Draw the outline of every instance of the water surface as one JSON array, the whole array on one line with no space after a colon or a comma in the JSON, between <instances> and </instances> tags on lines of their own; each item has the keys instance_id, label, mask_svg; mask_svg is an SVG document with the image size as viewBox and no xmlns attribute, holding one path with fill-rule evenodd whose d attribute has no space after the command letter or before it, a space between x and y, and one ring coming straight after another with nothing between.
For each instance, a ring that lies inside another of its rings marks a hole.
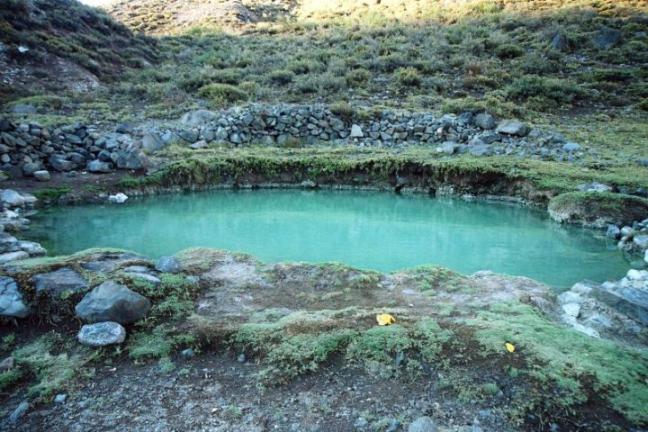
<instances>
[{"instance_id":1,"label":"water surface","mask_svg":"<svg viewBox=\"0 0 648 432\"><path fill-rule=\"evenodd\" d=\"M513 205L370 192L334 191L259 190L255 191L220 191L160 196L134 200L122 205L93 205L48 209L34 217L30 236L43 243L52 254L66 254L92 247L117 247L136 251L152 258L175 253L187 247L203 246L250 253L266 262L295 261L318 262L337 261L361 268L390 271L426 264L445 266L466 274L485 269L507 274L527 276L558 287L566 287L585 278L599 282L623 276L629 266L612 244L594 236L592 231L559 225L549 220L544 212Z\"/></svg>"}]
</instances>

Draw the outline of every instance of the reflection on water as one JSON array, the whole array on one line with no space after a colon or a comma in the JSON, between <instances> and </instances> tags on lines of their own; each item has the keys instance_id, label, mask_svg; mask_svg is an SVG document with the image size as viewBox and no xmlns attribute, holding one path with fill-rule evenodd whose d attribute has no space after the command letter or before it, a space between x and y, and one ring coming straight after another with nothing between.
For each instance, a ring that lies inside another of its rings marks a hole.
<instances>
[{"instance_id":1,"label":"reflection on water","mask_svg":"<svg viewBox=\"0 0 648 432\"><path fill-rule=\"evenodd\" d=\"M295 191L255 191L221 191L151 197L122 205L93 205L52 209L34 217L31 236L45 245L51 253L64 254L91 247L118 247L133 250L151 257L172 254L187 247L204 246L250 253L267 262L290 261L338 261L362 268L390 271L425 264L441 265L466 273L487 269L502 273L527 276L562 288L584 279L602 281L622 276L627 268L621 254L603 240L594 237L591 231L554 224L541 212L519 206L371 192Z\"/></svg>"}]
</instances>

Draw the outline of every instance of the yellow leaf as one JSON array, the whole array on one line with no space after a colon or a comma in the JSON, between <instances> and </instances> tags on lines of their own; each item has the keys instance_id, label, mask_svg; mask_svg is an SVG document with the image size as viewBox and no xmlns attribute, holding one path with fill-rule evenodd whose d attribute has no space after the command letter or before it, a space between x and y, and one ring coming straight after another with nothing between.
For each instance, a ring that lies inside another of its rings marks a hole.
<instances>
[{"instance_id":1,"label":"yellow leaf","mask_svg":"<svg viewBox=\"0 0 648 432\"><path fill-rule=\"evenodd\" d=\"M394 324L396 322L395 318L392 315L384 313L386 314L379 314L375 317L378 323L378 325L383 326Z\"/></svg>"},{"instance_id":2,"label":"yellow leaf","mask_svg":"<svg viewBox=\"0 0 648 432\"><path fill-rule=\"evenodd\" d=\"M505 342L505 346L508 351L512 353L514 352L516 348L515 347L513 344L507 342L506 344Z\"/></svg>"}]
</instances>

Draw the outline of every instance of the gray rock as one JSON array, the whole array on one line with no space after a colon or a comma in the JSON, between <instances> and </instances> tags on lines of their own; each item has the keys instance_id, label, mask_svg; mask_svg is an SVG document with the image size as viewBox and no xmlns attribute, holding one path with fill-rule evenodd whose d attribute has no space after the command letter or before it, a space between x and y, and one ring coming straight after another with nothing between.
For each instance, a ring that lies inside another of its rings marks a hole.
<instances>
[{"instance_id":1,"label":"gray rock","mask_svg":"<svg viewBox=\"0 0 648 432\"><path fill-rule=\"evenodd\" d=\"M530 131L529 127L525 124L519 121L515 120L503 120L497 127L496 132L500 134L516 136L523 137L527 135Z\"/></svg>"},{"instance_id":2,"label":"gray rock","mask_svg":"<svg viewBox=\"0 0 648 432\"><path fill-rule=\"evenodd\" d=\"M1 254L0 255L0 264L5 264L11 262L28 258L29 256L26 252L22 251L17 251L15 252L9 252Z\"/></svg>"},{"instance_id":3,"label":"gray rock","mask_svg":"<svg viewBox=\"0 0 648 432\"><path fill-rule=\"evenodd\" d=\"M142 169L146 167L148 162L145 155L136 150L127 151L119 152L115 161L117 168L122 169L126 169L137 170Z\"/></svg>"},{"instance_id":4,"label":"gray rock","mask_svg":"<svg viewBox=\"0 0 648 432\"><path fill-rule=\"evenodd\" d=\"M100 161L99 159L90 161L85 168L90 172L95 173L109 173L113 171L111 163Z\"/></svg>"},{"instance_id":5,"label":"gray rock","mask_svg":"<svg viewBox=\"0 0 648 432\"><path fill-rule=\"evenodd\" d=\"M21 250L29 254L29 256L34 257L43 256L47 253L46 249L36 242L26 241L19 241L17 245Z\"/></svg>"},{"instance_id":6,"label":"gray rock","mask_svg":"<svg viewBox=\"0 0 648 432\"><path fill-rule=\"evenodd\" d=\"M54 154L49 157L48 162L51 167L55 170L60 172L64 172L71 171L75 167L73 162L70 161L63 156L64 155Z\"/></svg>"},{"instance_id":7,"label":"gray rock","mask_svg":"<svg viewBox=\"0 0 648 432\"><path fill-rule=\"evenodd\" d=\"M496 123L495 118L491 114L485 113L478 113L474 118L474 124L482 129L486 130L490 130L496 128Z\"/></svg>"},{"instance_id":8,"label":"gray rock","mask_svg":"<svg viewBox=\"0 0 648 432\"><path fill-rule=\"evenodd\" d=\"M207 148L208 146L207 142L203 140L191 144L189 147L195 150Z\"/></svg>"},{"instance_id":9,"label":"gray rock","mask_svg":"<svg viewBox=\"0 0 648 432\"><path fill-rule=\"evenodd\" d=\"M568 38L562 33L558 31L553 37L550 44L551 48L560 51L569 51L571 44Z\"/></svg>"},{"instance_id":10,"label":"gray rock","mask_svg":"<svg viewBox=\"0 0 648 432\"><path fill-rule=\"evenodd\" d=\"M633 244L637 247L642 250L644 250L648 249L648 235L638 235L633 237Z\"/></svg>"},{"instance_id":11,"label":"gray rock","mask_svg":"<svg viewBox=\"0 0 648 432\"><path fill-rule=\"evenodd\" d=\"M207 110L197 110L186 113L182 116L180 121L184 124L192 127L205 125L216 120L217 116L215 112Z\"/></svg>"},{"instance_id":12,"label":"gray rock","mask_svg":"<svg viewBox=\"0 0 648 432\"><path fill-rule=\"evenodd\" d=\"M615 225L608 225L607 232L606 230L606 235L608 238L617 239L621 236L621 231L619 227Z\"/></svg>"},{"instance_id":13,"label":"gray rock","mask_svg":"<svg viewBox=\"0 0 648 432\"><path fill-rule=\"evenodd\" d=\"M147 273L137 272L126 272L128 275L134 278L139 279L143 281L148 282L154 285L159 285L161 282L161 280L155 276Z\"/></svg>"},{"instance_id":14,"label":"gray rock","mask_svg":"<svg viewBox=\"0 0 648 432\"><path fill-rule=\"evenodd\" d=\"M54 403L59 404L63 404L65 403L67 399L67 395L65 394L57 394L54 399Z\"/></svg>"},{"instance_id":15,"label":"gray rock","mask_svg":"<svg viewBox=\"0 0 648 432\"><path fill-rule=\"evenodd\" d=\"M456 142L451 141L447 141L443 143L438 147L438 151L442 152L442 153L450 155L454 154L457 150L458 147Z\"/></svg>"},{"instance_id":16,"label":"gray rock","mask_svg":"<svg viewBox=\"0 0 648 432\"><path fill-rule=\"evenodd\" d=\"M46 295L52 297L59 297L62 293L67 292L75 293L83 291L88 288L88 282L77 272L69 268L62 268L53 272L38 274L32 277L32 281L35 287L37 295Z\"/></svg>"},{"instance_id":17,"label":"gray rock","mask_svg":"<svg viewBox=\"0 0 648 432\"><path fill-rule=\"evenodd\" d=\"M490 145L484 144L480 144L478 145L470 146L469 149L469 153L475 156L486 156L492 154L492 149Z\"/></svg>"},{"instance_id":18,"label":"gray rock","mask_svg":"<svg viewBox=\"0 0 648 432\"><path fill-rule=\"evenodd\" d=\"M353 124L351 128L350 137L353 138L360 138L364 137L364 135L361 126L357 125L358 124Z\"/></svg>"},{"instance_id":19,"label":"gray rock","mask_svg":"<svg viewBox=\"0 0 648 432\"><path fill-rule=\"evenodd\" d=\"M40 170L41 166L40 163L37 163L32 162L28 163L25 163L22 167L23 174L26 176L33 176L33 175L36 171Z\"/></svg>"},{"instance_id":20,"label":"gray rock","mask_svg":"<svg viewBox=\"0 0 648 432\"><path fill-rule=\"evenodd\" d=\"M144 135L142 139L142 148L145 152L149 153L153 153L158 151L162 149L165 145L164 141L155 133L150 132Z\"/></svg>"},{"instance_id":21,"label":"gray rock","mask_svg":"<svg viewBox=\"0 0 648 432\"><path fill-rule=\"evenodd\" d=\"M600 49L607 50L615 46L621 40L622 36L621 31L614 29L605 27L600 30L594 37L593 42L596 47Z\"/></svg>"},{"instance_id":22,"label":"gray rock","mask_svg":"<svg viewBox=\"0 0 648 432\"><path fill-rule=\"evenodd\" d=\"M34 178L38 181L45 182L49 181L51 178L49 171L45 170L38 170L33 173Z\"/></svg>"},{"instance_id":23,"label":"gray rock","mask_svg":"<svg viewBox=\"0 0 648 432\"><path fill-rule=\"evenodd\" d=\"M24 303L22 294L19 290L15 280L9 277L2 276L0 279L0 316L22 318L26 317L29 313L29 309Z\"/></svg>"},{"instance_id":24,"label":"gray rock","mask_svg":"<svg viewBox=\"0 0 648 432\"><path fill-rule=\"evenodd\" d=\"M95 347L117 344L124 342L126 336L126 332L123 326L116 322L107 321L91 324L83 325L78 334L77 337L80 343L84 345Z\"/></svg>"},{"instance_id":25,"label":"gray rock","mask_svg":"<svg viewBox=\"0 0 648 432\"><path fill-rule=\"evenodd\" d=\"M434 421L430 417L424 416L418 418L411 423L408 428L408 432L437 432L437 427Z\"/></svg>"},{"instance_id":26,"label":"gray rock","mask_svg":"<svg viewBox=\"0 0 648 432\"><path fill-rule=\"evenodd\" d=\"M14 368L15 364L15 360L11 355L0 362L0 373L5 372Z\"/></svg>"},{"instance_id":27,"label":"gray rock","mask_svg":"<svg viewBox=\"0 0 648 432\"><path fill-rule=\"evenodd\" d=\"M29 402L25 400L20 403L10 415L9 417L9 421L14 424L18 422L18 420L24 416L27 412L29 410L30 406Z\"/></svg>"},{"instance_id":28,"label":"gray rock","mask_svg":"<svg viewBox=\"0 0 648 432\"><path fill-rule=\"evenodd\" d=\"M180 263L175 257L169 256L162 256L157 262L155 267L159 272L168 273L178 273L182 271Z\"/></svg>"},{"instance_id":29,"label":"gray rock","mask_svg":"<svg viewBox=\"0 0 648 432\"><path fill-rule=\"evenodd\" d=\"M582 184L577 186L577 189L584 192L608 192L612 191L612 187L608 185L596 182L591 182L593 183Z\"/></svg>"},{"instance_id":30,"label":"gray rock","mask_svg":"<svg viewBox=\"0 0 648 432\"><path fill-rule=\"evenodd\" d=\"M7 233L1 232L0 235L0 253L11 252L19 250L18 244L18 240L13 236Z\"/></svg>"},{"instance_id":31,"label":"gray rock","mask_svg":"<svg viewBox=\"0 0 648 432\"><path fill-rule=\"evenodd\" d=\"M194 349L189 348L182 351L181 350L181 355L186 359L194 358L195 354L193 350Z\"/></svg>"},{"instance_id":32,"label":"gray rock","mask_svg":"<svg viewBox=\"0 0 648 432\"><path fill-rule=\"evenodd\" d=\"M20 207L26 204L26 201L22 194L14 190L10 189L5 189L0 192L0 200L5 206L12 207Z\"/></svg>"},{"instance_id":33,"label":"gray rock","mask_svg":"<svg viewBox=\"0 0 648 432\"><path fill-rule=\"evenodd\" d=\"M571 152L579 151L581 148L580 144L572 142L568 142L563 145L562 150L566 152L573 153Z\"/></svg>"},{"instance_id":34,"label":"gray rock","mask_svg":"<svg viewBox=\"0 0 648 432\"><path fill-rule=\"evenodd\" d=\"M150 301L145 297L114 281L109 280L96 287L82 299L75 309L77 317L87 322L113 321L123 324L127 324L137 321L145 316L151 306Z\"/></svg>"}]
</instances>

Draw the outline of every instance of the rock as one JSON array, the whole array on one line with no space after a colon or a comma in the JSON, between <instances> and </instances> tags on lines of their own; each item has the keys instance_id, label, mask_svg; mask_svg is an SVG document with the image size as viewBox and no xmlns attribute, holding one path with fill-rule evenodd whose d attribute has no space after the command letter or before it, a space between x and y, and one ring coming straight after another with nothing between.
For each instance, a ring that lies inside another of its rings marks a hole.
<instances>
[{"instance_id":1,"label":"rock","mask_svg":"<svg viewBox=\"0 0 648 432\"><path fill-rule=\"evenodd\" d=\"M192 149L196 150L206 148L208 147L207 141L201 140L195 143L188 146Z\"/></svg>"},{"instance_id":2,"label":"rock","mask_svg":"<svg viewBox=\"0 0 648 432\"><path fill-rule=\"evenodd\" d=\"M33 176L33 174L41 168L40 164L31 162L32 163L25 163L22 167L23 174L26 176Z\"/></svg>"},{"instance_id":3,"label":"rock","mask_svg":"<svg viewBox=\"0 0 648 432\"><path fill-rule=\"evenodd\" d=\"M87 164L86 168L89 172L96 173L109 173L113 171L112 164L108 162L104 162L97 159L91 161Z\"/></svg>"},{"instance_id":4,"label":"rock","mask_svg":"<svg viewBox=\"0 0 648 432\"><path fill-rule=\"evenodd\" d=\"M608 192L612 191L612 187L608 185L596 182L592 182L592 183L577 185L577 189L584 192Z\"/></svg>"},{"instance_id":5,"label":"rock","mask_svg":"<svg viewBox=\"0 0 648 432\"><path fill-rule=\"evenodd\" d=\"M11 252L0 254L0 265L19 260L25 259L29 257L29 256L26 252L22 251L18 251L14 252Z\"/></svg>"},{"instance_id":6,"label":"rock","mask_svg":"<svg viewBox=\"0 0 648 432\"><path fill-rule=\"evenodd\" d=\"M638 235L633 237L633 244L637 247L642 250L647 250L648 248L648 235Z\"/></svg>"},{"instance_id":7,"label":"rock","mask_svg":"<svg viewBox=\"0 0 648 432\"><path fill-rule=\"evenodd\" d=\"M300 183L300 186L305 189L313 189L317 188L317 183L313 181L308 179L309 180L305 180Z\"/></svg>"},{"instance_id":8,"label":"rock","mask_svg":"<svg viewBox=\"0 0 648 432\"><path fill-rule=\"evenodd\" d=\"M16 191L11 189L5 189L0 192L0 200L5 206L12 207L21 207L25 205L26 201L23 195Z\"/></svg>"},{"instance_id":9,"label":"rock","mask_svg":"<svg viewBox=\"0 0 648 432\"><path fill-rule=\"evenodd\" d=\"M45 256L47 253L46 249L36 242L26 241L20 241L16 244L21 250L27 253L31 257Z\"/></svg>"},{"instance_id":10,"label":"rock","mask_svg":"<svg viewBox=\"0 0 648 432\"><path fill-rule=\"evenodd\" d=\"M180 121L184 124L193 127L205 125L216 120L217 116L215 112L207 110L197 110L186 113L182 116Z\"/></svg>"},{"instance_id":11,"label":"rock","mask_svg":"<svg viewBox=\"0 0 648 432\"><path fill-rule=\"evenodd\" d=\"M65 394L57 394L54 399L54 403L59 404L63 404L65 403L67 399L67 395Z\"/></svg>"},{"instance_id":12,"label":"rock","mask_svg":"<svg viewBox=\"0 0 648 432\"><path fill-rule=\"evenodd\" d=\"M562 150L569 153L572 153L581 149L581 146L577 143L572 142L568 142L563 145Z\"/></svg>"},{"instance_id":13,"label":"rock","mask_svg":"<svg viewBox=\"0 0 648 432\"><path fill-rule=\"evenodd\" d=\"M618 239L621 235L621 231L618 226L611 224L610 226L609 224L606 233L607 238Z\"/></svg>"},{"instance_id":14,"label":"rock","mask_svg":"<svg viewBox=\"0 0 648 432\"><path fill-rule=\"evenodd\" d=\"M568 38L562 33L558 31L553 37L550 44L551 48L560 51L569 51L571 44Z\"/></svg>"},{"instance_id":15,"label":"rock","mask_svg":"<svg viewBox=\"0 0 648 432\"><path fill-rule=\"evenodd\" d=\"M148 163L146 156L142 153L136 150L127 151L119 152L115 161L117 168L122 169L138 170L146 167Z\"/></svg>"},{"instance_id":16,"label":"rock","mask_svg":"<svg viewBox=\"0 0 648 432\"><path fill-rule=\"evenodd\" d=\"M49 171L45 170L38 170L33 173L34 178L38 181L45 182L50 180L51 178Z\"/></svg>"},{"instance_id":17,"label":"rock","mask_svg":"<svg viewBox=\"0 0 648 432\"><path fill-rule=\"evenodd\" d=\"M525 124L519 121L515 120L503 120L497 127L496 132L500 134L516 136L523 137L527 135L530 131L529 127Z\"/></svg>"},{"instance_id":18,"label":"rock","mask_svg":"<svg viewBox=\"0 0 648 432\"><path fill-rule=\"evenodd\" d=\"M150 301L145 297L114 281L109 280L94 288L90 293L86 294L79 304L75 308L76 316L87 322L113 321L123 324L127 324L137 321L145 316L151 306Z\"/></svg>"},{"instance_id":19,"label":"rock","mask_svg":"<svg viewBox=\"0 0 648 432\"><path fill-rule=\"evenodd\" d=\"M457 150L458 147L456 142L451 141L447 141L443 143L437 149L439 152L450 155L454 154Z\"/></svg>"},{"instance_id":20,"label":"rock","mask_svg":"<svg viewBox=\"0 0 648 432\"><path fill-rule=\"evenodd\" d=\"M613 47L620 41L622 36L621 31L615 29L604 27L594 36L593 42L596 47L600 49L607 50Z\"/></svg>"},{"instance_id":21,"label":"rock","mask_svg":"<svg viewBox=\"0 0 648 432\"><path fill-rule=\"evenodd\" d=\"M565 314L572 317L577 318L580 312L580 305L577 303L567 303L562 305L562 308Z\"/></svg>"},{"instance_id":22,"label":"rock","mask_svg":"<svg viewBox=\"0 0 648 432\"><path fill-rule=\"evenodd\" d=\"M149 153L153 153L162 149L165 145L164 141L155 133L148 133L143 136L142 141L142 148L145 152Z\"/></svg>"},{"instance_id":23,"label":"rock","mask_svg":"<svg viewBox=\"0 0 648 432\"><path fill-rule=\"evenodd\" d=\"M17 251L19 249L18 244L18 240L13 236L7 233L2 232L0 235L0 253L11 252Z\"/></svg>"},{"instance_id":24,"label":"rock","mask_svg":"<svg viewBox=\"0 0 648 432\"><path fill-rule=\"evenodd\" d=\"M77 337L80 343L84 345L95 347L117 344L124 342L126 336L126 332L123 326L116 322L107 321L91 324L83 325L78 334Z\"/></svg>"},{"instance_id":25,"label":"rock","mask_svg":"<svg viewBox=\"0 0 648 432\"><path fill-rule=\"evenodd\" d=\"M25 400L20 403L10 415L8 420L12 423L17 423L20 418L24 416L27 412L29 410L30 406L29 402Z\"/></svg>"},{"instance_id":26,"label":"rock","mask_svg":"<svg viewBox=\"0 0 648 432\"><path fill-rule=\"evenodd\" d=\"M62 268L53 272L38 274L32 277L32 281L35 287L37 295L46 295L50 297L59 297L62 293L67 292L77 293L88 289L88 282L77 272L69 268Z\"/></svg>"},{"instance_id":27,"label":"rock","mask_svg":"<svg viewBox=\"0 0 648 432\"><path fill-rule=\"evenodd\" d=\"M190 359L194 357L195 355L193 349L189 348L182 351L181 352L182 357L186 359Z\"/></svg>"},{"instance_id":28,"label":"rock","mask_svg":"<svg viewBox=\"0 0 648 432\"><path fill-rule=\"evenodd\" d=\"M22 294L19 290L15 280L9 277L1 276L0 279L0 316L9 317L23 318L29 315L29 309L24 303Z\"/></svg>"},{"instance_id":29,"label":"rock","mask_svg":"<svg viewBox=\"0 0 648 432\"><path fill-rule=\"evenodd\" d=\"M14 368L15 364L15 359L11 356L10 356L6 358L1 362L0 363L0 373L8 371Z\"/></svg>"},{"instance_id":30,"label":"rock","mask_svg":"<svg viewBox=\"0 0 648 432\"><path fill-rule=\"evenodd\" d=\"M424 416L418 418L411 423L408 428L408 432L437 432L437 427L434 421L430 417Z\"/></svg>"},{"instance_id":31,"label":"rock","mask_svg":"<svg viewBox=\"0 0 648 432\"><path fill-rule=\"evenodd\" d=\"M55 154L50 156L48 160L49 165L55 170L60 172L64 172L71 171L74 167L74 163L68 160L62 155Z\"/></svg>"},{"instance_id":32,"label":"rock","mask_svg":"<svg viewBox=\"0 0 648 432\"><path fill-rule=\"evenodd\" d=\"M15 114L35 114L37 113L37 109L33 105L27 104L16 104L11 108L11 112Z\"/></svg>"},{"instance_id":33,"label":"rock","mask_svg":"<svg viewBox=\"0 0 648 432\"><path fill-rule=\"evenodd\" d=\"M469 153L475 156L486 156L492 154L492 149L490 145L484 144L478 144L480 145L470 146L469 149Z\"/></svg>"},{"instance_id":34,"label":"rock","mask_svg":"<svg viewBox=\"0 0 648 432\"><path fill-rule=\"evenodd\" d=\"M351 128L350 138L360 138L364 137L364 135L361 126L357 125L358 124L353 124Z\"/></svg>"},{"instance_id":35,"label":"rock","mask_svg":"<svg viewBox=\"0 0 648 432\"><path fill-rule=\"evenodd\" d=\"M496 128L496 123L495 118L491 114L485 113L478 113L474 118L474 124L480 128L486 130L490 130Z\"/></svg>"},{"instance_id":36,"label":"rock","mask_svg":"<svg viewBox=\"0 0 648 432\"><path fill-rule=\"evenodd\" d=\"M143 281L148 282L154 285L159 285L161 282L161 280L155 276L147 273L137 272L126 272L128 275L134 278L139 279Z\"/></svg>"},{"instance_id":37,"label":"rock","mask_svg":"<svg viewBox=\"0 0 648 432\"><path fill-rule=\"evenodd\" d=\"M157 262L155 267L159 272L166 273L178 273L182 271L181 266L179 262L175 257L169 256L162 256Z\"/></svg>"},{"instance_id":38,"label":"rock","mask_svg":"<svg viewBox=\"0 0 648 432\"><path fill-rule=\"evenodd\" d=\"M634 269L630 269L627 273L626 277L630 280L640 281L646 279L648 279L648 272Z\"/></svg>"},{"instance_id":39,"label":"rock","mask_svg":"<svg viewBox=\"0 0 648 432\"><path fill-rule=\"evenodd\" d=\"M108 196L108 201L112 203L122 204L123 203L128 199L128 196L121 192L116 194Z\"/></svg>"}]
</instances>

